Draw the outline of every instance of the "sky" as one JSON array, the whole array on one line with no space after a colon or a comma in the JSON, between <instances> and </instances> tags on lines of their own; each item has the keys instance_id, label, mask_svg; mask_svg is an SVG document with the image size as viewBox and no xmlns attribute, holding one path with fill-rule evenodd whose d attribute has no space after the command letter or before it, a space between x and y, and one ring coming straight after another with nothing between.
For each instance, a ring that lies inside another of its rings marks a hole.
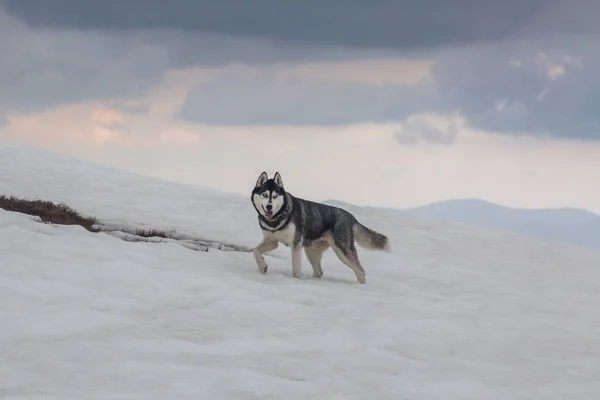
<instances>
[{"instance_id":1,"label":"sky","mask_svg":"<svg viewBox=\"0 0 600 400\"><path fill-rule=\"evenodd\" d=\"M562 0L449 1L417 0L307 0L299 3L274 0L171 1L145 0L86 2L78 0L0 0L0 141L32 145L138 173L181 182L208 186L248 196L260 172L281 173L286 188L294 195L319 201L333 198L356 204L406 208L452 198L479 198L514 207L579 207L600 213L600 109L600 51L600 1L580 0L575 7Z\"/></svg>"}]
</instances>

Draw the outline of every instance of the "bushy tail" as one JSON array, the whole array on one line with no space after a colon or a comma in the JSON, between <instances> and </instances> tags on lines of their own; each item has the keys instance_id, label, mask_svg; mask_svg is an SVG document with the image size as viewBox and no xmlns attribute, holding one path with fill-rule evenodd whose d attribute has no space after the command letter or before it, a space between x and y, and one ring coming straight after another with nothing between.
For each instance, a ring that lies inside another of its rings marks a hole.
<instances>
[{"instance_id":1,"label":"bushy tail","mask_svg":"<svg viewBox=\"0 0 600 400\"><path fill-rule=\"evenodd\" d=\"M386 252L390 252L391 248L389 243L389 239L384 235L374 231L366 227L358 222L356 222L353 227L353 231L356 242L362 247L366 249L377 250L381 250Z\"/></svg>"}]
</instances>

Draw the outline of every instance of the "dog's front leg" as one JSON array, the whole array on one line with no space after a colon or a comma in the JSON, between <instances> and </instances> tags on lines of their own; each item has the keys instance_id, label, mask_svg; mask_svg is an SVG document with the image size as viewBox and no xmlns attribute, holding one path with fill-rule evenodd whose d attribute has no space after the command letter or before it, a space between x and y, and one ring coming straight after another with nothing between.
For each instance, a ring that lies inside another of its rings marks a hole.
<instances>
[{"instance_id":1,"label":"dog's front leg","mask_svg":"<svg viewBox=\"0 0 600 400\"><path fill-rule=\"evenodd\" d=\"M300 244L296 244L298 245L293 246L291 251L292 255L292 273L294 278L298 278L299 279L301 278L302 266L302 245Z\"/></svg>"},{"instance_id":2,"label":"dog's front leg","mask_svg":"<svg viewBox=\"0 0 600 400\"><path fill-rule=\"evenodd\" d=\"M257 264L258 270L263 274L267 272L268 266L265 261L263 255L264 253L269 252L274 250L278 247L278 243L276 240L270 239L265 238L257 247L253 249L253 253Z\"/></svg>"}]
</instances>

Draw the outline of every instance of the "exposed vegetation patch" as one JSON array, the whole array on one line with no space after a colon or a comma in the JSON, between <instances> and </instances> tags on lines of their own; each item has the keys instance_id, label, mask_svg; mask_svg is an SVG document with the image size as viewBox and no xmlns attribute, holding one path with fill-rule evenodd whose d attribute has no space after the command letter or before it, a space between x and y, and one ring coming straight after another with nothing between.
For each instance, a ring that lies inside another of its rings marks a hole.
<instances>
[{"instance_id":1,"label":"exposed vegetation patch","mask_svg":"<svg viewBox=\"0 0 600 400\"><path fill-rule=\"evenodd\" d=\"M17 212L38 217L42 222L54 224L67 225L79 225L92 232L99 232L94 226L97 222L96 218L82 215L77 211L71 207L63 203L55 203L38 199L27 199L10 196L0 195L0 208L8 211Z\"/></svg>"},{"instance_id":2,"label":"exposed vegetation patch","mask_svg":"<svg viewBox=\"0 0 600 400\"><path fill-rule=\"evenodd\" d=\"M147 238L154 237L165 238L163 239L172 238L173 236L173 232L169 232L155 229L136 229L134 233L137 236Z\"/></svg>"}]
</instances>

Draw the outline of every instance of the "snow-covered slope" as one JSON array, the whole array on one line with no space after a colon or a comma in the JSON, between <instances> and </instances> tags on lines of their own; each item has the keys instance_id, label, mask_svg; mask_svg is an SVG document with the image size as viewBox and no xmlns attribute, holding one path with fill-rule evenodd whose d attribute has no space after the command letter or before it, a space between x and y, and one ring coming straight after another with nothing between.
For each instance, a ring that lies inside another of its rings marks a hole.
<instances>
[{"instance_id":1,"label":"snow-covered slope","mask_svg":"<svg viewBox=\"0 0 600 400\"><path fill-rule=\"evenodd\" d=\"M591 399L600 396L600 289L600 252L569 245L562 246L509 233L471 229L446 223L410 220L388 211L358 211L356 216L369 226L391 236L392 254L360 251L367 274L367 285L357 284L352 272L328 252L324 259L324 279L312 279L305 259L305 280L292 279L287 248L276 250L287 259L269 258L269 274L260 276L250 253L216 251L196 252L174 244L130 243L105 234L95 234L78 227L52 226L34 222L30 217L0 210L0 396L7 399L342 399ZM0 144L0 192L65 202L104 221L133 225L147 223L153 227L172 228L210 239L251 246L261 239L249 197L140 177L40 151ZM289 181L289 190L302 195Z\"/></svg>"},{"instance_id":2,"label":"snow-covered slope","mask_svg":"<svg viewBox=\"0 0 600 400\"><path fill-rule=\"evenodd\" d=\"M477 227L515 232L531 236L567 242L593 248L600 250L600 215L581 209L571 208L547 209L522 209L503 206L478 199L453 199L408 209L384 209L388 211L394 211L413 218L462 223ZM348 209L354 206L340 201L331 200L326 202Z\"/></svg>"}]
</instances>

